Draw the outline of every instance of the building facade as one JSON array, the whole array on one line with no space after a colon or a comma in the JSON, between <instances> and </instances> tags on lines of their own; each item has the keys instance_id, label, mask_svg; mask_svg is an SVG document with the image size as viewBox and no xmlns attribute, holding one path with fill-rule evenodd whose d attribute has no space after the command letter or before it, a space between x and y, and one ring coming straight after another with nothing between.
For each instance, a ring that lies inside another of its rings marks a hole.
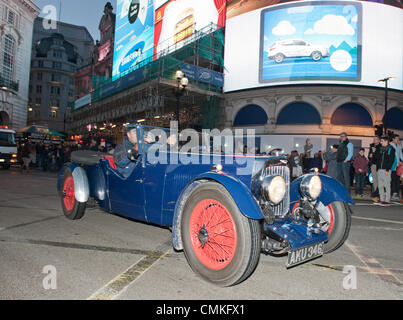
<instances>
[{"instance_id":1,"label":"building facade","mask_svg":"<svg viewBox=\"0 0 403 320\"><path fill-rule=\"evenodd\" d=\"M29 73L31 53L33 23L39 12L39 8L35 6L34 2L30 0L0 0L0 52L1 56L0 63L0 125L4 125L15 130L24 127L27 121L29 83Z\"/></svg>"},{"instance_id":2,"label":"building facade","mask_svg":"<svg viewBox=\"0 0 403 320\"><path fill-rule=\"evenodd\" d=\"M113 57L114 40L115 24L116 16L113 12L113 8L110 2L107 2L104 9L104 14L101 19L99 25L100 37L100 41L97 40L93 50L91 62L78 69L75 75L76 89L76 93L79 99L93 91L94 87L98 87L103 82L109 79L112 73Z\"/></svg>"},{"instance_id":3,"label":"building facade","mask_svg":"<svg viewBox=\"0 0 403 320\"><path fill-rule=\"evenodd\" d=\"M225 97L225 111L221 122L223 127L235 129L255 129L258 138L257 147L263 152L276 147L284 148L288 152L295 150L302 153L306 138L310 138L314 145L314 152L329 150L330 146L338 141L338 137L341 132L347 132L351 138L356 141L356 148L369 146L375 133L374 126L383 124L385 112L385 90L381 88L373 88L337 85L290 85L227 93ZM403 92L396 90L388 90L388 97L387 128L403 136Z\"/></svg>"},{"instance_id":4,"label":"building facade","mask_svg":"<svg viewBox=\"0 0 403 320\"><path fill-rule=\"evenodd\" d=\"M34 25L30 79L29 94L29 107L28 123L31 124L43 125L60 132L65 132L65 125L71 103L76 99L76 89L74 75L77 69L91 62L93 47L93 38L85 27L77 26L65 23L57 22L57 29L47 29L44 24L44 19L36 18Z\"/></svg>"}]
</instances>

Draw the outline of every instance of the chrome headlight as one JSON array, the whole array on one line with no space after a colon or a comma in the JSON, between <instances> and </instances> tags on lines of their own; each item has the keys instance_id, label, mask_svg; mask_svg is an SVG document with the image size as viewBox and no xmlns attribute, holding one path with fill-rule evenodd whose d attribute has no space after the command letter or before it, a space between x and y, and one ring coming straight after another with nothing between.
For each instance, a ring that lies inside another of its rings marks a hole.
<instances>
[{"instance_id":1,"label":"chrome headlight","mask_svg":"<svg viewBox=\"0 0 403 320\"><path fill-rule=\"evenodd\" d=\"M302 196L308 197L308 198L312 200L316 200L319 196L321 192L322 188L321 178L317 175L308 175L303 178L300 184L300 189Z\"/></svg>"},{"instance_id":2,"label":"chrome headlight","mask_svg":"<svg viewBox=\"0 0 403 320\"><path fill-rule=\"evenodd\" d=\"M281 176L268 176L263 179L263 182L261 186L261 192L264 200L272 202L274 204L279 204L283 199L286 193L286 183L283 177Z\"/></svg>"}]
</instances>

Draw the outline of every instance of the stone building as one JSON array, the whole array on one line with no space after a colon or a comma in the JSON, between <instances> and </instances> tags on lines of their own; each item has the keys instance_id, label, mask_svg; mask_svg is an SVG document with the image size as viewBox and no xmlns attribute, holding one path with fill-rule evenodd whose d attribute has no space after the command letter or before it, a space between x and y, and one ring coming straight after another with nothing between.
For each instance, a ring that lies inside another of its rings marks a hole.
<instances>
[{"instance_id":1,"label":"stone building","mask_svg":"<svg viewBox=\"0 0 403 320\"><path fill-rule=\"evenodd\" d=\"M36 18L34 25L30 81L29 110L28 123L31 124L43 125L58 131L65 132L65 124L70 105L76 99L76 92L74 75L77 69L91 61L94 42L92 37L85 27L59 22L57 22L57 29L49 29L44 27L44 20L41 18Z\"/></svg>"},{"instance_id":2,"label":"stone building","mask_svg":"<svg viewBox=\"0 0 403 320\"><path fill-rule=\"evenodd\" d=\"M26 125L28 107L29 70L30 64L33 23L39 12L39 8L30 0L0 0L0 106L0 125L5 125L13 129L18 129Z\"/></svg>"}]
</instances>

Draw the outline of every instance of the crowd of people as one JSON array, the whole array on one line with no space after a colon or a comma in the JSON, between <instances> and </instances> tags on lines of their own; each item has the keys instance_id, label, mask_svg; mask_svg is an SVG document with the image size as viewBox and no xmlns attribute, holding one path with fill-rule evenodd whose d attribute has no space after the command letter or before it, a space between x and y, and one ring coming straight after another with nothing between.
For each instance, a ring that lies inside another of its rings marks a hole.
<instances>
[{"instance_id":1,"label":"crowd of people","mask_svg":"<svg viewBox=\"0 0 403 320\"><path fill-rule=\"evenodd\" d=\"M17 157L21 166L21 171L24 172L29 173L33 167L45 171L57 172L63 165L63 164L70 161L71 153L78 150L90 150L102 152L107 152L111 150L112 146L111 144L99 143L94 139L90 139L87 143L78 143L74 141L55 144L56 143L35 142L28 139L23 139L18 145L18 152Z\"/></svg>"},{"instance_id":2,"label":"crowd of people","mask_svg":"<svg viewBox=\"0 0 403 320\"><path fill-rule=\"evenodd\" d=\"M363 198L365 187L367 183L372 183L371 193L370 195L375 204L383 206L387 206L391 205L391 201L403 201L400 195L403 178L403 154L398 135L379 137L375 135L374 140L369 149L367 158L365 148L360 148L359 153L354 157L354 147L348 138L347 133L344 132L340 134L340 143L332 146L330 151L322 153L321 150L312 156L313 145L308 138L304 147L304 153L299 154L295 149L288 157L290 166L291 175L294 179L316 168L320 172L324 173L337 179L343 184L349 193L355 181L355 193L358 198Z\"/></svg>"}]
</instances>

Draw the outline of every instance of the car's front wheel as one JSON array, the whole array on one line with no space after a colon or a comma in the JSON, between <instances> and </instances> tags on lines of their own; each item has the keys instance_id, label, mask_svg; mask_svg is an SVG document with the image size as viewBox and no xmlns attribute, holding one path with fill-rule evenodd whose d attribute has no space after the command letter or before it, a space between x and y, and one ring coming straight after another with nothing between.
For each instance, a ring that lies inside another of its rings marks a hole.
<instances>
[{"instance_id":1,"label":"car's front wheel","mask_svg":"<svg viewBox=\"0 0 403 320\"><path fill-rule=\"evenodd\" d=\"M321 52L317 51L315 51L311 54L311 58L315 61L317 61L321 60L322 56Z\"/></svg>"},{"instance_id":2,"label":"car's front wheel","mask_svg":"<svg viewBox=\"0 0 403 320\"><path fill-rule=\"evenodd\" d=\"M351 216L349 211L344 203L339 201L331 202L325 209L320 210L320 217L322 228L328 235L328 241L325 243L324 250L325 253L329 253L336 250L342 246L346 240L349 234L351 222Z\"/></svg>"},{"instance_id":3,"label":"car's front wheel","mask_svg":"<svg viewBox=\"0 0 403 320\"><path fill-rule=\"evenodd\" d=\"M261 247L259 221L249 219L243 215L229 193L222 185L212 182L206 182L195 188L188 197L183 210L181 225L181 230L184 250L188 263L194 271L204 279L219 286L232 286L244 281L254 271L259 259Z\"/></svg>"}]
</instances>

